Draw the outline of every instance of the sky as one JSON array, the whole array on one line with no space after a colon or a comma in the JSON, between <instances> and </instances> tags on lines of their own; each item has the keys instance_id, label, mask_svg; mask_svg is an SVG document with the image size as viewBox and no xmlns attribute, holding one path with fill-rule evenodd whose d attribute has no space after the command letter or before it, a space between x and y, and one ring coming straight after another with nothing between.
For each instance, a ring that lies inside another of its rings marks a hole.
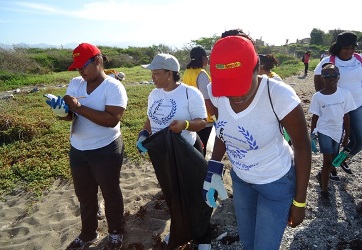
<instances>
[{"instance_id":1,"label":"sky","mask_svg":"<svg viewBox=\"0 0 362 250\"><path fill-rule=\"evenodd\" d=\"M358 10L362 10L362 1L355 1L349 2L345 5L341 3L335 4L322 0L305 0L297 2L282 0L271 1L264 0L252 1L230 0L219 1L213 0L67 0L49 1L41 0L0 0L0 43L11 45L20 43L35 44L44 43L59 47L63 44L88 42L97 45L107 45L127 48L128 46L143 47L161 44L180 49L195 40L205 37L220 36L222 32L231 29L240 28L255 39L261 39L271 45L284 45L287 39L291 44L298 39L310 37L311 30L315 28L325 31L337 29L362 31L362 27Z\"/></svg>"}]
</instances>

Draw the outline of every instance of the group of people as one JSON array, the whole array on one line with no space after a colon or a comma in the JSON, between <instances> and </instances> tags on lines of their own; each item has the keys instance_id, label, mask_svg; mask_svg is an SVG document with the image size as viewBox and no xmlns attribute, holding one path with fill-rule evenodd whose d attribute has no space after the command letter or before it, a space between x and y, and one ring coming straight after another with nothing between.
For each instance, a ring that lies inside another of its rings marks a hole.
<instances>
[{"instance_id":1,"label":"group of people","mask_svg":"<svg viewBox=\"0 0 362 250\"><path fill-rule=\"evenodd\" d=\"M358 45L356 33L348 31L338 34L337 39L330 47L329 51L329 55L322 58L314 71L314 85L316 92L312 98L309 111L313 114L311 125L311 132L313 137L317 137L320 147L320 151L323 155L323 166L321 172L316 177L322 189L321 193L323 198L328 199L329 195L328 188L328 184L329 180L340 182L340 179L335 168L340 166L347 174L353 174L349 166L353 156L360 152L362 148L362 93L361 89L362 77L362 60L360 54L354 53ZM348 156L336 165L333 161L340 151L344 153ZM340 150L341 145L344 150Z\"/></svg>"},{"instance_id":2,"label":"group of people","mask_svg":"<svg viewBox=\"0 0 362 250\"><path fill-rule=\"evenodd\" d=\"M228 195L223 183L224 165L222 160L226 152L232 167L231 172L233 201L240 240L245 249L279 249L286 226L297 227L305 217L307 190L311 168L311 146L307 124L301 102L295 91L276 74L271 71L279 63L273 55L265 55L256 53L254 40L240 29L225 31L214 45L209 57L202 47L194 47L190 53L190 61L181 81L180 66L178 59L169 54L157 54L149 65L141 65L151 73L155 88L148 96L147 117L136 142L137 149L143 153L148 152L148 145L160 133L166 130L165 145L176 143L167 136L175 134L181 139L187 154L203 158L193 168L205 177L187 180L194 184L195 197L203 202L185 203L191 211L204 211L205 225L197 230L190 228L189 240L193 240L201 250L211 250L210 209L217 207L216 198L225 199ZM71 121L70 148L70 165L76 194L80 203L82 228L78 237L69 245L67 249L80 249L98 239L97 228L97 215L98 207L97 194L99 186L105 201L105 213L108 224L108 249L118 249L122 246L124 230L123 199L119 181L124 149L120 127L120 121L127 106L127 94L121 82L105 74L103 64L106 59L95 45L83 43L73 50L74 61L68 70L78 70L80 76L71 80L64 97L53 98L49 104L56 115L62 120ZM318 92L313 98L310 110L314 114L312 122L313 133L317 133L322 153L326 154L320 181L325 193L332 158L338 151L340 141L334 142L328 139L329 134L322 129L325 124L324 113L332 112L320 108L328 105L333 112L336 105L327 101L332 100L340 104L346 102L338 111L338 125L344 124L343 146L349 147L351 156L361 151L361 115L362 95L355 91L352 95L354 102L350 100L350 94L344 90L360 87L362 75L361 63L353 55L356 44L342 34L330 54L335 56L335 62L329 63L329 56L322 60L315 70L315 85ZM179 195L167 189L167 182L160 177L161 189L167 194L170 213L176 209L172 199L178 199ZM213 125L216 133L215 141L210 160L205 159L206 147ZM341 138L341 125L333 130L333 139ZM282 129L288 133L293 147L284 139ZM168 243L178 237L168 234L163 240ZM162 154L152 149L152 157L165 158ZM210 75L204 69L210 64ZM171 162L166 168L174 169ZM203 208L206 204L209 210Z\"/></svg>"}]
</instances>

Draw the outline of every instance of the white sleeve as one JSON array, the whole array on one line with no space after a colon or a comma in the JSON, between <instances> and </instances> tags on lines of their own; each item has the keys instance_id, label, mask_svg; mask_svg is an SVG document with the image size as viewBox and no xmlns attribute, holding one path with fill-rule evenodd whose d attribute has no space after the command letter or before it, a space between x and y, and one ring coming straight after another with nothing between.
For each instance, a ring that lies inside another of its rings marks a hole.
<instances>
[{"instance_id":1,"label":"white sleeve","mask_svg":"<svg viewBox=\"0 0 362 250\"><path fill-rule=\"evenodd\" d=\"M207 87L208 93L210 100L215 107L217 108L218 106L218 102L219 98L218 97L214 97L212 94L212 88L211 84L213 83L209 83Z\"/></svg>"}]
</instances>

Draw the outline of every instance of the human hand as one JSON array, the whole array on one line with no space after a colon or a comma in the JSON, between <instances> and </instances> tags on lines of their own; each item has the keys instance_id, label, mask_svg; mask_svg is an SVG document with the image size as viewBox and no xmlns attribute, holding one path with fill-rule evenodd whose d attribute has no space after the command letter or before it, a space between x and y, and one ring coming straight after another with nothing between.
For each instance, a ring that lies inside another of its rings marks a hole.
<instances>
[{"instance_id":1,"label":"human hand","mask_svg":"<svg viewBox=\"0 0 362 250\"><path fill-rule=\"evenodd\" d=\"M46 102L51 108L54 114L60 117L65 117L67 116L69 111L69 107L65 104L64 99L59 96L57 97L51 94L47 94L43 96L45 96L49 99L46 100Z\"/></svg>"},{"instance_id":2,"label":"human hand","mask_svg":"<svg viewBox=\"0 0 362 250\"><path fill-rule=\"evenodd\" d=\"M169 128L172 132L177 133L181 133L183 129L184 131L186 127L186 120L175 120L170 123Z\"/></svg>"},{"instance_id":3,"label":"human hand","mask_svg":"<svg viewBox=\"0 0 362 250\"><path fill-rule=\"evenodd\" d=\"M141 153L143 156L148 150L143 146L142 142L149 137L149 133L148 131L144 129L145 130L140 131L138 135L138 140L137 138L136 146L140 154Z\"/></svg>"},{"instance_id":4,"label":"human hand","mask_svg":"<svg viewBox=\"0 0 362 250\"><path fill-rule=\"evenodd\" d=\"M294 228L296 227L303 222L305 215L305 207L297 207L292 204L290 208L289 218L288 221L288 226Z\"/></svg>"},{"instance_id":5,"label":"human hand","mask_svg":"<svg viewBox=\"0 0 362 250\"><path fill-rule=\"evenodd\" d=\"M316 153L319 152L316 145L317 145L317 138L318 138L317 134L313 133L311 133L310 136L311 144L312 152Z\"/></svg>"},{"instance_id":6,"label":"human hand","mask_svg":"<svg viewBox=\"0 0 362 250\"><path fill-rule=\"evenodd\" d=\"M217 207L214 194L216 190L221 201L227 198L227 193L222 180L223 173L223 169L224 165L220 162L219 161L209 160L208 163L208 171L206 177L204 181L202 194L205 201L209 206L215 208Z\"/></svg>"}]
</instances>

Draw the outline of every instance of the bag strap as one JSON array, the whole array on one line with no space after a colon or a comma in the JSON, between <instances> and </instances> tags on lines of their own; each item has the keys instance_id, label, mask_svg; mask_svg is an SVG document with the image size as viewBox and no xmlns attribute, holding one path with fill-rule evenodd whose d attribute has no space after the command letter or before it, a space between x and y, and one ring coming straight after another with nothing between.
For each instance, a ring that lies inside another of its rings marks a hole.
<instances>
[{"instance_id":1,"label":"bag strap","mask_svg":"<svg viewBox=\"0 0 362 250\"><path fill-rule=\"evenodd\" d=\"M284 133L283 128L279 119L274 109L271 98L269 86L270 85L269 82L269 77L267 80L267 84L268 94L269 100L274 114L277 120L278 120L280 133L284 136Z\"/></svg>"},{"instance_id":2,"label":"bag strap","mask_svg":"<svg viewBox=\"0 0 362 250\"><path fill-rule=\"evenodd\" d=\"M359 54L355 53L354 52L354 57L359 61L362 63L362 58ZM330 58L330 62L333 64L335 64L335 55L331 55Z\"/></svg>"}]
</instances>

